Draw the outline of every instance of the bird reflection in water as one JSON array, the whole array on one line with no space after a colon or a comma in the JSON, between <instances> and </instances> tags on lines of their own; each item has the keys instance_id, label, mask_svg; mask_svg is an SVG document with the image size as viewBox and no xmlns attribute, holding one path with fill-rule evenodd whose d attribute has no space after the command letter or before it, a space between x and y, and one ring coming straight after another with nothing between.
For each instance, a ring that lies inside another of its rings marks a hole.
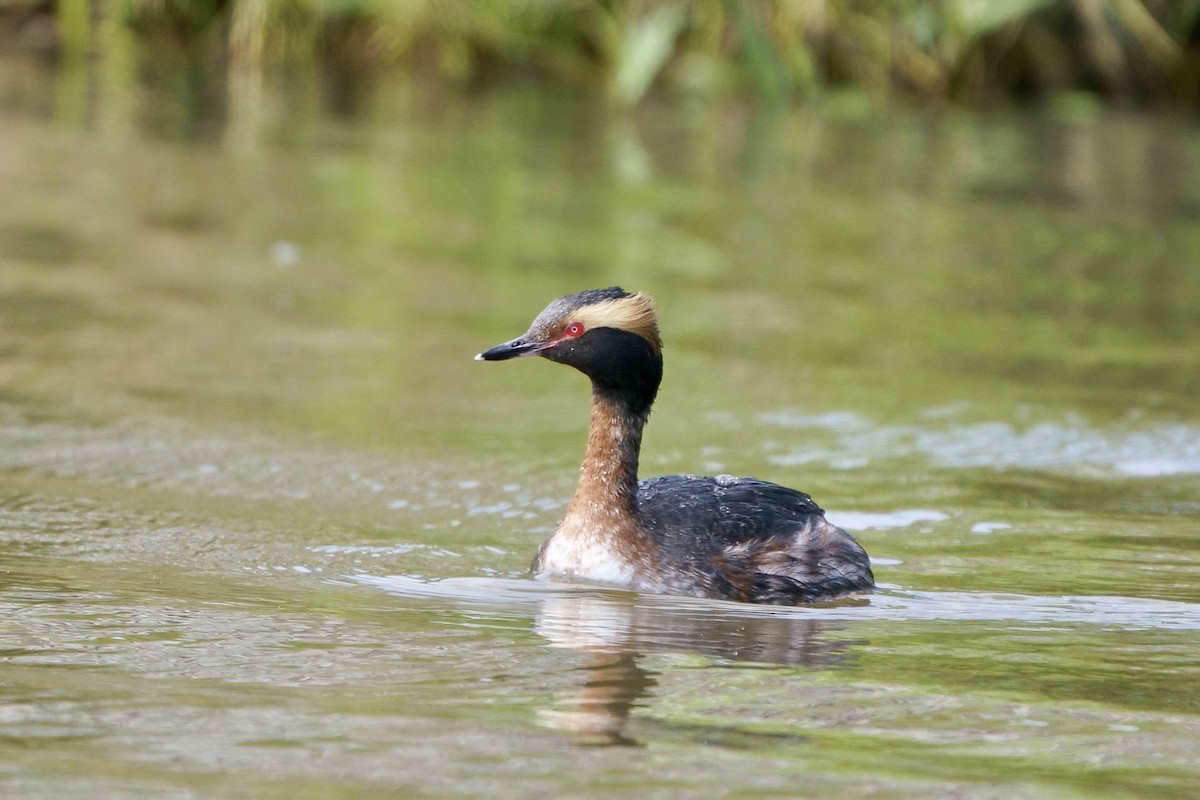
<instances>
[{"instance_id":1,"label":"bird reflection in water","mask_svg":"<svg viewBox=\"0 0 1200 800\"><path fill-rule=\"evenodd\" d=\"M689 601L608 591L581 591L550 595L542 605L534 629L553 645L583 653L583 681L577 691L561 698L558 707L541 711L538 716L543 725L572 733L580 745L638 745L625 731L633 711L650 696L658 675L638 662L644 654L690 653L723 660L792 666L829 667L850 661L852 641L828 638L829 633L843 628L845 624L827 619L806 618L802 610L768 613L745 614L731 604ZM850 598L829 605L866 605L867 599Z\"/></svg>"}]
</instances>

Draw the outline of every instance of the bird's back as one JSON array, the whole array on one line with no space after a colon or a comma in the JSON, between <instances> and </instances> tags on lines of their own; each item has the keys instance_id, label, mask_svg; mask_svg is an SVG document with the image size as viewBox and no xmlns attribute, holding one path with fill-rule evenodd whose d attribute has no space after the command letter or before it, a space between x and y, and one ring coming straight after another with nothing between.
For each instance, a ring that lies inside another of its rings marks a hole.
<instances>
[{"instance_id":1,"label":"bird's back","mask_svg":"<svg viewBox=\"0 0 1200 800\"><path fill-rule=\"evenodd\" d=\"M833 525L807 494L754 478L679 476L667 476L640 481L638 485L637 512L642 527L658 551L651 580L660 590L762 603L789 604L812 602L874 587L867 554L848 533Z\"/></svg>"}]
</instances>

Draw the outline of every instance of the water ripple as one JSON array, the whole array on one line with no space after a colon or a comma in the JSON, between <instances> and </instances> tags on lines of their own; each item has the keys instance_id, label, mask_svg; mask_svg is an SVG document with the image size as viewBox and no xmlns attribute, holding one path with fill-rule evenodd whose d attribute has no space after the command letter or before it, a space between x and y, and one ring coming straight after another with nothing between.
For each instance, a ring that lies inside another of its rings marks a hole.
<instances>
[{"instance_id":1,"label":"water ripple","mask_svg":"<svg viewBox=\"0 0 1200 800\"><path fill-rule=\"evenodd\" d=\"M558 602L565 598L587 597L598 603L646 606L658 611L725 619L770 618L839 621L986 621L1059 626L1093 626L1108 630L1200 630L1200 604L1147 598L1098 595L1039 596L1003 593L906 591L895 587L883 587L875 594L817 606L786 607L764 606L684 597L638 594L617 588L583 584L484 578L461 578L430 581L405 576L356 574L345 577L352 582L372 586L397 595L415 599L446 600L466 605L509 608Z\"/></svg>"},{"instance_id":2,"label":"water ripple","mask_svg":"<svg viewBox=\"0 0 1200 800\"><path fill-rule=\"evenodd\" d=\"M949 468L1040 469L1102 468L1124 476L1147 477L1200 474L1200 427L1182 423L1156 423L1104 430L1071 413L1056 420L1032 421L1026 424L1001 421L954 423L930 414L928 422L897 425L877 425L859 415L846 413L811 415L778 412L759 416L759 421L773 427L819 430L827 435L826 441L810 442L768 456L771 462L784 467L824 461L833 467L862 466L873 461L920 457L937 466ZM847 452L855 456L852 462L845 461Z\"/></svg>"}]
</instances>

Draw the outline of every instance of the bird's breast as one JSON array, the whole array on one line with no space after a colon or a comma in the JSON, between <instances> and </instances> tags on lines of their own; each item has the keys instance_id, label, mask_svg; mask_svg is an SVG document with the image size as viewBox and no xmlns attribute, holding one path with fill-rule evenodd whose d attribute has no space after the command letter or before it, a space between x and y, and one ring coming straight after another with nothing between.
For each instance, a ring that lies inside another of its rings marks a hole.
<instances>
[{"instance_id":1,"label":"bird's breast","mask_svg":"<svg viewBox=\"0 0 1200 800\"><path fill-rule=\"evenodd\" d=\"M622 539L622 520L606 517L595 519L587 515L569 515L558 527L543 547L536 570L539 575L562 576L617 585L632 585L638 572Z\"/></svg>"}]
</instances>

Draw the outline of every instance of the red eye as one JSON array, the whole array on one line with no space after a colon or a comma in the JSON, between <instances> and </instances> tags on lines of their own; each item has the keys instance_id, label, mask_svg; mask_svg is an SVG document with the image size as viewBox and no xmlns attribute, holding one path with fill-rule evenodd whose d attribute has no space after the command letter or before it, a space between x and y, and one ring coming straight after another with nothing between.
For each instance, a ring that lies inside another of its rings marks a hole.
<instances>
[{"instance_id":1,"label":"red eye","mask_svg":"<svg viewBox=\"0 0 1200 800\"><path fill-rule=\"evenodd\" d=\"M584 326L578 322L573 322L565 327L564 333L568 336L574 338L584 334Z\"/></svg>"}]
</instances>

